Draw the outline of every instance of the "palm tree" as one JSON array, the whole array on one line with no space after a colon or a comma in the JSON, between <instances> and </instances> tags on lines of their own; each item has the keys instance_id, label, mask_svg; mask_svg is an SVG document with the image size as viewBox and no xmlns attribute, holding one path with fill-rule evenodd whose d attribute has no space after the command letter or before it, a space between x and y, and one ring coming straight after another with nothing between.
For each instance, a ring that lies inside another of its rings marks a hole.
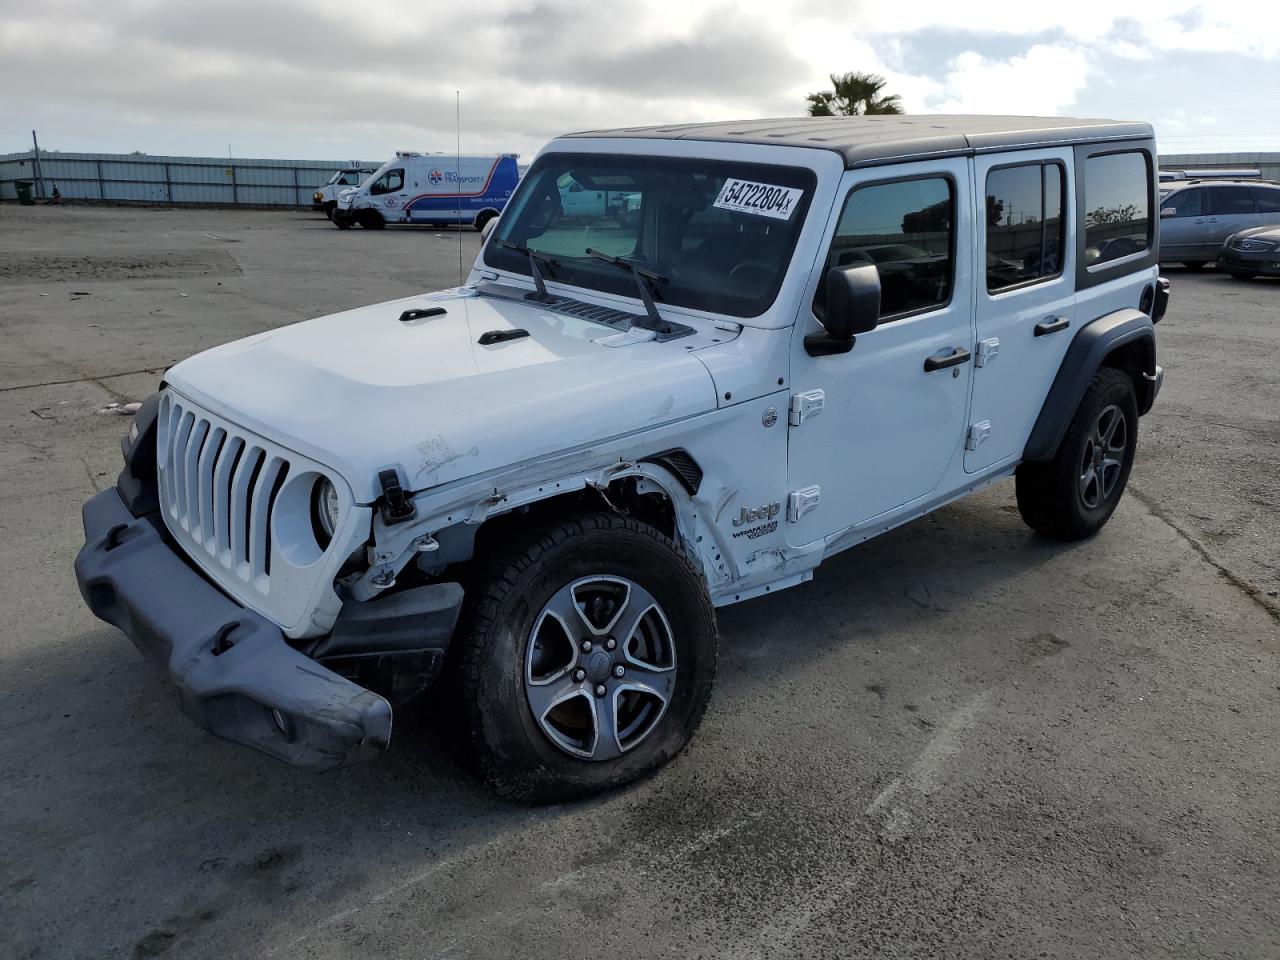
<instances>
[{"instance_id":1,"label":"palm tree","mask_svg":"<svg viewBox=\"0 0 1280 960\"><path fill-rule=\"evenodd\" d=\"M830 74L833 90L809 94L807 98L809 116L846 116L892 114L903 114L899 95L881 95L887 81L881 75L859 72L850 72L840 75Z\"/></svg>"}]
</instances>

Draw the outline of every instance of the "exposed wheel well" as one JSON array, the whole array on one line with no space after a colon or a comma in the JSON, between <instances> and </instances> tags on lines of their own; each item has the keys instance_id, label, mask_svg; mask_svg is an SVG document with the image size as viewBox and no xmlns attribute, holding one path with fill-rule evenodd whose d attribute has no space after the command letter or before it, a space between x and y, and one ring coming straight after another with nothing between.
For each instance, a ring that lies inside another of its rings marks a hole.
<instances>
[{"instance_id":1,"label":"exposed wheel well","mask_svg":"<svg viewBox=\"0 0 1280 960\"><path fill-rule=\"evenodd\" d=\"M1154 363L1151 342L1146 339L1137 339L1121 345L1106 355L1100 366L1117 369L1127 374L1133 383L1140 413L1145 413L1152 406L1154 386L1143 375L1153 372Z\"/></svg>"},{"instance_id":2,"label":"exposed wheel well","mask_svg":"<svg viewBox=\"0 0 1280 960\"><path fill-rule=\"evenodd\" d=\"M609 509L645 523L679 544L674 506L669 497L659 486L642 477L628 476L613 481L604 489L594 487L576 490L544 499L488 520L477 530L475 556L484 556L501 549L502 544L532 528L545 525L548 521L583 513Z\"/></svg>"}]
</instances>

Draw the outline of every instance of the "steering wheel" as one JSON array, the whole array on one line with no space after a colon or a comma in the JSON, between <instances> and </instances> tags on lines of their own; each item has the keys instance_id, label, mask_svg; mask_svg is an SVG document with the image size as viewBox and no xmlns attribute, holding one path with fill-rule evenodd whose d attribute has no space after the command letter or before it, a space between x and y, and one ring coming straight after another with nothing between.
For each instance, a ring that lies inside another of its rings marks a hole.
<instances>
[{"instance_id":1,"label":"steering wheel","mask_svg":"<svg viewBox=\"0 0 1280 960\"><path fill-rule=\"evenodd\" d=\"M774 265L766 261L755 259L748 259L740 262L730 269L728 276L729 279L734 280L742 279L742 275L753 269L761 271L770 272L774 270Z\"/></svg>"}]
</instances>

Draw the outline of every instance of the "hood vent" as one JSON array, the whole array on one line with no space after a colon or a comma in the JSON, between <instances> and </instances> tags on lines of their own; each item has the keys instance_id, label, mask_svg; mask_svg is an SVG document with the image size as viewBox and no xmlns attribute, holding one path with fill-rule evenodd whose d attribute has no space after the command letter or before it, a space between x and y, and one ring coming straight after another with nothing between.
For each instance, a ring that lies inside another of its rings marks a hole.
<instances>
[{"instance_id":1,"label":"hood vent","mask_svg":"<svg viewBox=\"0 0 1280 960\"><path fill-rule=\"evenodd\" d=\"M440 307L433 307L431 308L417 308L406 310L399 315L399 322L406 323L446 315L447 309Z\"/></svg>"}]
</instances>

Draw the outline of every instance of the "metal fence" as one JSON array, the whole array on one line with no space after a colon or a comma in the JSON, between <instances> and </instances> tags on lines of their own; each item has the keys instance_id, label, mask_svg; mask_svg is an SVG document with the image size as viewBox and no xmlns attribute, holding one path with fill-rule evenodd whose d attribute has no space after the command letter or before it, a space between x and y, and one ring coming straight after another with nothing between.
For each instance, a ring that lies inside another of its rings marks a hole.
<instances>
[{"instance_id":1,"label":"metal fence","mask_svg":"<svg viewBox=\"0 0 1280 960\"><path fill-rule=\"evenodd\" d=\"M381 164L352 161L315 161L65 153L34 150L0 156L0 200L16 199L16 182L33 182L36 198L51 198L55 185L62 198L109 202L274 207L310 206L315 189L325 184L337 170L354 167L373 169Z\"/></svg>"}]
</instances>

